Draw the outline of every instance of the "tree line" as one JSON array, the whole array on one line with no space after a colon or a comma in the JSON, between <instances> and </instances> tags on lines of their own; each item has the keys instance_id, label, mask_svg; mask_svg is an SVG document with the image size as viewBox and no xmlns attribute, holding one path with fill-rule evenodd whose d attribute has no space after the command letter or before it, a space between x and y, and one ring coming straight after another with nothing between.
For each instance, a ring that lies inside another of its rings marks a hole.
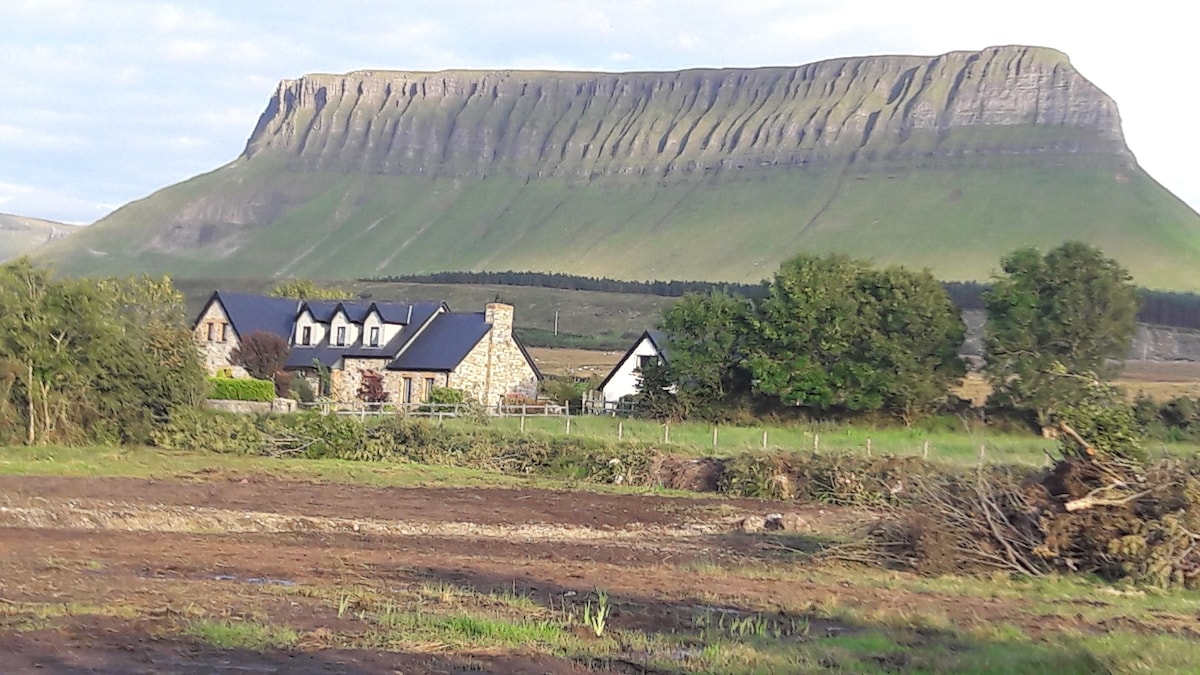
<instances>
[{"instance_id":1,"label":"tree line","mask_svg":"<svg viewBox=\"0 0 1200 675\"><path fill-rule=\"evenodd\" d=\"M205 397L207 385L181 296L166 278L58 279L24 259L0 266L0 443L146 443L153 428L180 410L196 406Z\"/></svg>"},{"instance_id":2,"label":"tree line","mask_svg":"<svg viewBox=\"0 0 1200 675\"><path fill-rule=\"evenodd\" d=\"M952 393L967 371L958 354L966 332L959 311L944 286L929 273L895 266L881 268L841 255L802 255L783 263L758 301L723 291L688 295L665 311L660 326L667 336L666 362L646 366L637 407L648 415L662 418L699 416L717 418L748 410L756 414L796 411L818 415L888 413L909 422L919 415L956 402ZM1018 412L1043 425L1064 414L1115 372L1112 364L1121 360L1133 336L1138 298L1129 274L1117 263L1086 244L1070 242L1043 255L1035 249L1019 249L1001 260L1002 272L980 296L987 315L984 373L993 387L992 406Z\"/></svg>"},{"instance_id":3,"label":"tree line","mask_svg":"<svg viewBox=\"0 0 1200 675\"><path fill-rule=\"evenodd\" d=\"M498 285L650 295L666 297L681 297L688 294L706 294L718 292L755 299L765 298L769 291L769 280L754 284L723 282L671 280L667 281L632 281L558 273L545 273L525 271L481 272L461 271L359 278L359 282L382 283L412 283L482 285ZM1182 328L1200 329L1200 295L1194 293L1136 289L1140 302L1137 320L1145 323ZM941 281L942 286L955 306L961 310L985 310L984 295L991 284L969 281ZM296 297L294 292L286 297Z\"/></svg>"}]
</instances>

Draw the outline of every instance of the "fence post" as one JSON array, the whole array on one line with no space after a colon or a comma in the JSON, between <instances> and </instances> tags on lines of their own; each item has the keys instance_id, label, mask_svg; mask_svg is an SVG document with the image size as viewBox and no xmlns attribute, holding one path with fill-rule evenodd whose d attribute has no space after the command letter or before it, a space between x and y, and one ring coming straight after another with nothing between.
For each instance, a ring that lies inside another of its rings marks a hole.
<instances>
[{"instance_id":1,"label":"fence post","mask_svg":"<svg viewBox=\"0 0 1200 675\"><path fill-rule=\"evenodd\" d=\"M926 439L923 444L923 459L928 459L929 453L929 441Z\"/></svg>"},{"instance_id":2,"label":"fence post","mask_svg":"<svg viewBox=\"0 0 1200 675\"><path fill-rule=\"evenodd\" d=\"M712 435L712 448L716 449L718 445L718 427L714 425Z\"/></svg>"},{"instance_id":3,"label":"fence post","mask_svg":"<svg viewBox=\"0 0 1200 675\"><path fill-rule=\"evenodd\" d=\"M813 446L814 453L819 453L819 433L814 433L814 437Z\"/></svg>"},{"instance_id":4,"label":"fence post","mask_svg":"<svg viewBox=\"0 0 1200 675\"><path fill-rule=\"evenodd\" d=\"M664 442L665 444L670 442L669 427L669 423L664 423Z\"/></svg>"},{"instance_id":5,"label":"fence post","mask_svg":"<svg viewBox=\"0 0 1200 675\"><path fill-rule=\"evenodd\" d=\"M764 451L767 450L768 444L768 432L764 429L762 433L762 448Z\"/></svg>"},{"instance_id":6,"label":"fence post","mask_svg":"<svg viewBox=\"0 0 1200 675\"><path fill-rule=\"evenodd\" d=\"M524 413L524 411L520 418L520 431L523 433L525 430L525 423L526 417Z\"/></svg>"},{"instance_id":7,"label":"fence post","mask_svg":"<svg viewBox=\"0 0 1200 675\"><path fill-rule=\"evenodd\" d=\"M866 440L866 454L869 458L871 455L872 445L870 436Z\"/></svg>"},{"instance_id":8,"label":"fence post","mask_svg":"<svg viewBox=\"0 0 1200 675\"><path fill-rule=\"evenodd\" d=\"M618 425L618 440L623 440L623 420L619 420Z\"/></svg>"},{"instance_id":9,"label":"fence post","mask_svg":"<svg viewBox=\"0 0 1200 675\"><path fill-rule=\"evenodd\" d=\"M570 435L571 429L571 418L569 414L569 412L566 417L566 435Z\"/></svg>"},{"instance_id":10,"label":"fence post","mask_svg":"<svg viewBox=\"0 0 1200 675\"><path fill-rule=\"evenodd\" d=\"M982 466L985 462L985 446L982 444L980 444L979 449L979 464Z\"/></svg>"}]
</instances>

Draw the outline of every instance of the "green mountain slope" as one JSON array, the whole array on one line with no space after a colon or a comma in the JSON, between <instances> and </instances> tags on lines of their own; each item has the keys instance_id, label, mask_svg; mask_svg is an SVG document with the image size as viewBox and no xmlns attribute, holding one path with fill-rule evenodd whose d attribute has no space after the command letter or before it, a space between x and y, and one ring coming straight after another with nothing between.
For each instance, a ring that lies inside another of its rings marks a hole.
<instances>
[{"instance_id":1,"label":"green mountain slope","mask_svg":"<svg viewBox=\"0 0 1200 675\"><path fill-rule=\"evenodd\" d=\"M1147 176L1125 146L1115 103L1071 67L1064 54L1040 48L1008 47L930 57L864 57L786 68L609 74L508 72L362 73L311 76L280 84L241 156L228 165L128 205L75 237L46 248L43 256L78 274L144 270L193 277L302 276L340 278L454 269L528 269L630 278L687 278L757 281L798 251L842 251L888 263L928 266L945 279L981 279L992 273L1001 254L1021 245L1052 246L1068 238L1091 241L1129 266L1144 286L1200 290L1200 276L1188 268L1200 249L1200 216Z\"/></svg>"},{"instance_id":2,"label":"green mountain slope","mask_svg":"<svg viewBox=\"0 0 1200 675\"><path fill-rule=\"evenodd\" d=\"M0 213L0 261L9 260L31 252L36 248L50 241L63 238L79 230L77 226L35 218Z\"/></svg>"}]
</instances>

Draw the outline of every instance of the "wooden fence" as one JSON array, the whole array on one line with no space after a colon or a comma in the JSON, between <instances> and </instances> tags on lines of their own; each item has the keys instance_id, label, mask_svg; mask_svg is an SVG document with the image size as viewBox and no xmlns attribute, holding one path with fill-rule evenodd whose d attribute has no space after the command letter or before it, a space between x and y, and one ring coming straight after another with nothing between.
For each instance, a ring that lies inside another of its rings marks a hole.
<instances>
[{"instance_id":1,"label":"wooden fence","mask_svg":"<svg viewBox=\"0 0 1200 675\"><path fill-rule=\"evenodd\" d=\"M343 403L320 401L300 404L301 409L319 411L323 414L330 414L361 417L396 416L422 418L444 419L476 414L480 411L489 416L504 417L570 417L570 410L565 406L551 402L528 404L500 404L483 407L476 403L459 403L447 404L425 403L398 404L394 403L369 403L363 402Z\"/></svg>"}]
</instances>

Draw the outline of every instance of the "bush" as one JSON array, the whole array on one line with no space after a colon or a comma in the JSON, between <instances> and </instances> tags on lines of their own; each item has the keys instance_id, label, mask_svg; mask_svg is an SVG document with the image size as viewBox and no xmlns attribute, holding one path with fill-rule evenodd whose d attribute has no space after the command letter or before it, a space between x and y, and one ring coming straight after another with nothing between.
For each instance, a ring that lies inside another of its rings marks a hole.
<instances>
[{"instance_id":1,"label":"bush","mask_svg":"<svg viewBox=\"0 0 1200 675\"><path fill-rule=\"evenodd\" d=\"M219 412L210 410L192 409L176 414L166 423L153 430L150 435L151 442L156 446L166 449L196 452L200 451L244 455L256 455L262 452L265 440L254 416Z\"/></svg>"},{"instance_id":2,"label":"bush","mask_svg":"<svg viewBox=\"0 0 1200 675\"><path fill-rule=\"evenodd\" d=\"M272 401L275 397L275 382L268 380L261 380L249 378L232 378L208 377L211 388L210 399L266 402Z\"/></svg>"},{"instance_id":3,"label":"bush","mask_svg":"<svg viewBox=\"0 0 1200 675\"><path fill-rule=\"evenodd\" d=\"M316 398L316 394L310 382L305 378L296 372L291 378L290 388L292 392L301 403L310 403L314 402Z\"/></svg>"}]
</instances>

